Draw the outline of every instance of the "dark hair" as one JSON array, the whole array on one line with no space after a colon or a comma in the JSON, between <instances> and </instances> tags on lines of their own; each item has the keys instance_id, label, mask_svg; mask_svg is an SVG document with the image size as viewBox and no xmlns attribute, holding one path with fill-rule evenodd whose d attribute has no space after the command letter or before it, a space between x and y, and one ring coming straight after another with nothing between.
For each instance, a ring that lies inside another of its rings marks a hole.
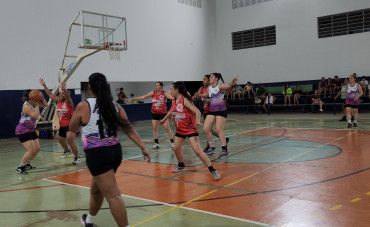
<instances>
[{"instance_id":1,"label":"dark hair","mask_svg":"<svg viewBox=\"0 0 370 227\"><path fill-rule=\"evenodd\" d=\"M203 76L206 77L209 79L210 79L210 75L208 74Z\"/></svg>"},{"instance_id":2,"label":"dark hair","mask_svg":"<svg viewBox=\"0 0 370 227\"><path fill-rule=\"evenodd\" d=\"M24 91L22 98L23 101L29 101L29 95L32 90L30 89L28 89Z\"/></svg>"},{"instance_id":3,"label":"dark hair","mask_svg":"<svg viewBox=\"0 0 370 227\"><path fill-rule=\"evenodd\" d=\"M212 73L219 81L221 79L222 82L225 83L223 78L221 74L219 73Z\"/></svg>"},{"instance_id":4,"label":"dark hair","mask_svg":"<svg viewBox=\"0 0 370 227\"><path fill-rule=\"evenodd\" d=\"M179 93L180 93L192 103L192 99L189 95L187 89L186 91L186 87L184 83L185 82L178 81L173 83L172 84L174 89L178 89Z\"/></svg>"},{"instance_id":5,"label":"dark hair","mask_svg":"<svg viewBox=\"0 0 370 227\"><path fill-rule=\"evenodd\" d=\"M103 74L99 73L92 73L89 78L89 83L92 91L96 97L96 104L93 110L99 109L99 120L98 122L100 135L104 135L104 128L106 129L108 136L116 136L119 125L125 133L129 132L133 128L130 122L119 117L119 113L116 109L116 106L114 105L112 96L110 90L109 84L107 82L106 78Z\"/></svg>"},{"instance_id":6,"label":"dark hair","mask_svg":"<svg viewBox=\"0 0 370 227\"><path fill-rule=\"evenodd\" d=\"M158 83L162 86L160 87L163 87L163 83L158 81L159 82L155 82Z\"/></svg>"}]
</instances>

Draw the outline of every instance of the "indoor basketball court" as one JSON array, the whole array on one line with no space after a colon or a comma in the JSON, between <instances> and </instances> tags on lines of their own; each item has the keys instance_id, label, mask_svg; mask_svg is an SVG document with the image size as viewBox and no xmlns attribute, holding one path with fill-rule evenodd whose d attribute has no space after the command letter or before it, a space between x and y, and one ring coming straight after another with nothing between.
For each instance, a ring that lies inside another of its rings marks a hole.
<instances>
[{"instance_id":1,"label":"indoor basketball court","mask_svg":"<svg viewBox=\"0 0 370 227\"><path fill-rule=\"evenodd\" d=\"M110 192L99 176L92 174L110 153L101 147L114 149L105 142L119 139L122 152L122 161L115 174L115 182L125 206L129 226L165 227L170 226L202 227L325 226L366 227L370 221L370 86L364 84L370 77L366 59L370 57L370 2L339 0L300 2L289 0L240 1L230 0L204 0L112 1L108 3L84 1L77 3L68 0L64 3L27 2L14 21L5 20L17 10L16 4L8 0L9 11L2 13L4 28L16 41L27 36L31 45L6 47L3 53L4 72L0 86L0 97L3 101L0 140L0 226L19 227L55 226L119 226ZM121 130L114 135L105 120L103 104L113 98L119 119L121 106L145 147ZM187 117L198 133L180 134L176 113L168 120L173 139L161 120L168 112L182 112L187 107L193 118ZM84 124L82 114L77 133L73 131L74 114L80 115L83 100L88 100L89 120ZM103 91L94 93L91 75L97 72L104 74L108 84ZM214 118L213 127L219 134L209 141L205 129L211 114ZM212 110L214 94L221 94L226 110ZM193 136L198 136L203 156L208 158L212 166L205 166L204 158L196 153ZM93 152L95 148L104 153L94 166L86 152ZM104 199L97 215L92 215L95 199L93 191ZM212 93L214 72L220 72L225 83L217 81L217 93ZM184 81L189 99L176 88L175 81ZM183 162L179 161L177 142L178 138L186 138L182 147ZM342 83L338 90L334 82L319 78L336 76ZM98 142L92 140L85 131L97 129ZM167 110L156 119L155 105L160 105ZM210 101L210 111L206 113L206 98L200 98L198 88ZM144 150L150 154L150 163L143 159ZM201 125L197 114L187 104L200 110ZM178 93L181 100L190 100L178 108ZM29 141L39 141L39 151L34 147ZM220 127L228 141L223 145ZM59 112L67 105L71 112ZM299 86L302 93L291 92ZM67 126L63 119L70 113ZM90 100L96 98L97 102L92 107ZM99 97L100 92L112 95ZM87 143L96 147L86 149ZM206 74L210 82L205 86ZM354 91L358 96L350 100ZM232 79L238 74L237 83ZM346 26L341 24L345 16ZM113 167L99 175L112 171Z\"/></svg>"}]
</instances>

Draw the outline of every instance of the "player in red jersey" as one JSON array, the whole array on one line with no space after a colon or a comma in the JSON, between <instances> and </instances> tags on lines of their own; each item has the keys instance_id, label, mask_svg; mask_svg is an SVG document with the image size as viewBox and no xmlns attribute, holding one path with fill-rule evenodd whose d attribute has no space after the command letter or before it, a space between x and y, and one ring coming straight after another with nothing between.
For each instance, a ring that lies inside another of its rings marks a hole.
<instances>
[{"instance_id":1,"label":"player in red jersey","mask_svg":"<svg viewBox=\"0 0 370 227\"><path fill-rule=\"evenodd\" d=\"M62 147L63 147L64 151L62 158L65 158L72 153L74 154L75 158L72 164L81 164L80 158L78 155L78 148L75 142L75 134L69 131L69 124L73 114L74 108L73 102L67 89L65 83L60 83L60 88L59 97L51 93L43 79L44 78L40 78L40 83L44 88L44 89L47 94L53 101L57 103L57 112L60 126L58 140ZM68 143L69 145L71 149L68 148Z\"/></svg>"},{"instance_id":2,"label":"player in red jersey","mask_svg":"<svg viewBox=\"0 0 370 227\"><path fill-rule=\"evenodd\" d=\"M167 98L169 99L173 99L173 97L167 92L163 91L163 83L161 82L156 82L156 88L155 90L150 92L145 95L134 98L129 99L127 102L131 102L133 100L141 100L146 99L151 97L152 99L152 106L151 111L152 115L153 135L155 144L152 149L158 149L159 147L158 133L159 121L163 119L166 116L167 112L167 105L166 107ZM174 148L174 141L173 134L169 126L169 125L168 121L165 121L163 125L164 128L171 142L172 148Z\"/></svg>"},{"instance_id":3,"label":"player in red jersey","mask_svg":"<svg viewBox=\"0 0 370 227\"><path fill-rule=\"evenodd\" d=\"M205 120L207 116L210 111L210 101L209 97L200 97L201 94L207 94L208 92L208 88L210 84L210 75L205 75L203 78L203 86L199 88L192 98L194 102L200 99L201 99L202 103L203 110L203 114L204 120ZM211 129L211 133L218 138L219 138L217 131L215 131L212 127ZM207 147L202 151L206 152L209 148L210 147L208 141L207 142ZM226 142L228 145L229 139L229 137L226 137Z\"/></svg>"},{"instance_id":4,"label":"player in red jersey","mask_svg":"<svg viewBox=\"0 0 370 227\"><path fill-rule=\"evenodd\" d=\"M215 180L219 180L220 176L217 171L213 167L207 155L201 149L197 125L201 125L200 120L200 112L193 104L190 96L186 90L184 82L176 82L171 85L171 94L174 98L172 101L172 105L170 110L164 118L159 123L164 124L169 117L173 116L175 123L176 127L175 142L174 152L176 157L178 161L178 165L170 172L178 172L186 170L184 163L182 152L182 147L185 141L186 137L188 137L191 144L193 150L199 158L208 168L212 175ZM195 113L196 119L194 116Z\"/></svg>"}]
</instances>

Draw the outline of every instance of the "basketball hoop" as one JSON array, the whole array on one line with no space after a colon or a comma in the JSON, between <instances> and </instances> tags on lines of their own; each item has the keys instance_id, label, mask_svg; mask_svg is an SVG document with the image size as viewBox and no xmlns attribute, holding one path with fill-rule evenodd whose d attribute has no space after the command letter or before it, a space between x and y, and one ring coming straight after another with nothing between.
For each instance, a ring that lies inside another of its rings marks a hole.
<instances>
[{"instance_id":1,"label":"basketball hoop","mask_svg":"<svg viewBox=\"0 0 370 227\"><path fill-rule=\"evenodd\" d=\"M104 42L104 47L109 49L110 56L110 60L120 60L120 53L122 49L121 46L123 44L119 43L114 43L106 42L105 44Z\"/></svg>"}]
</instances>

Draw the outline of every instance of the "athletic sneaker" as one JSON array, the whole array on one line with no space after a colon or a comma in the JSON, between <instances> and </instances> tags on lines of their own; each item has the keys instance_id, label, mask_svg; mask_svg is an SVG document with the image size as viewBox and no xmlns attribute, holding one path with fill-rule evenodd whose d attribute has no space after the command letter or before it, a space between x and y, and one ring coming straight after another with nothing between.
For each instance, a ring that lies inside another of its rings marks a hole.
<instances>
[{"instance_id":1,"label":"athletic sneaker","mask_svg":"<svg viewBox=\"0 0 370 227\"><path fill-rule=\"evenodd\" d=\"M342 119L338 120L341 121L346 121L346 116L343 116Z\"/></svg>"},{"instance_id":2,"label":"athletic sneaker","mask_svg":"<svg viewBox=\"0 0 370 227\"><path fill-rule=\"evenodd\" d=\"M209 155L213 154L216 149L215 147L208 147L208 149L204 152L208 155Z\"/></svg>"},{"instance_id":3,"label":"athletic sneaker","mask_svg":"<svg viewBox=\"0 0 370 227\"><path fill-rule=\"evenodd\" d=\"M76 157L75 157L73 162L72 163L73 165L77 165L81 163L80 157L78 156Z\"/></svg>"},{"instance_id":4,"label":"athletic sneaker","mask_svg":"<svg viewBox=\"0 0 370 227\"><path fill-rule=\"evenodd\" d=\"M173 150L174 148L174 143L171 143L171 146Z\"/></svg>"},{"instance_id":5,"label":"athletic sneaker","mask_svg":"<svg viewBox=\"0 0 370 227\"><path fill-rule=\"evenodd\" d=\"M218 159L227 158L229 154L227 150L222 150L221 154L218 156Z\"/></svg>"},{"instance_id":6,"label":"athletic sneaker","mask_svg":"<svg viewBox=\"0 0 370 227\"><path fill-rule=\"evenodd\" d=\"M93 223L86 223L87 214L83 214L80 220L82 225L85 227L93 227Z\"/></svg>"},{"instance_id":7,"label":"athletic sneaker","mask_svg":"<svg viewBox=\"0 0 370 227\"><path fill-rule=\"evenodd\" d=\"M353 127L357 127L357 123L353 123Z\"/></svg>"},{"instance_id":8,"label":"athletic sneaker","mask_svg":"<svg viewBox=\"0 0 370 227\"><path fill-rule=\"evenodd\" d=\"M348 123L348 128L351 128L352 126L352 124L350 123Z\"/></svg>"},{"instance_id":9,"label":"athletic sneaker","mask_svg":"<svg viewBox=\"0 0 370 227\"><path fill-rule=\"evenodd\" d=\"M62 158L63 159L64 159L68 156L72 154L72 151L70 150L66 151L64 151Z\"/></svg>"},{"instance_id":10,"label":"athletic sneaker","mask_svg":"<svg viewBox=\"0 0 370 227\"><path fill-rule=\"evenodd\" d=\"M28 163L25 165L25 169L28 170L32 170L36 169L36 167L31 165L32 164Z\"/></svg>"},{"instance_id":11,"label":"athletic sneaker","mask_svg":"<svg viewBox=\"0 0 370 227\"><path fill-rule=\"evenodd\" d=\"M319 112L323 112L323 109L320 109Z\"/></svg>"},{"instance_id":12,"label":"athletic sneaker","mask_svg":"<svg viewBox=\"0 0 370 227\"><path fill-rule=\"evenodd\" d=\"M203 152L206 153L207 149L208 151L209 145L207 143L207 147L204 148Z\"/></svg>"},{"instance_id":13,"label":"athletic sneaker","mask_svg":"<svg viewBox=\"0 0 370 227\"><path fill-rule=\"evenodd\" d=\"M185 167L179 166L177 166L171 170L172 173L183 172L181 171L186 171L186 167L184 166Z\"/></svg>"},{"instance_id":14,"label":"athletic sneaker","mask_svg":"<svg viewBox=\"0 0 370 227\"><path fill-rule=\"evenodd\" d=\"M19 166L16 171L18 174L27 175L28 173L26 170L25 166L21 167L23 166Z\"/></svg>"},{"instance_id":15,"label":"athletic sneaker","mask_svg":"<svg viewBox=\"0 0 370 227\"><path fill-rule=\"evenodd\" d=\"M159 149L160 148L158 143L155 143L154 147L153 145L153 149Z\"/></svg>"},{"instance_id":16,"label":"athletic sneaker","mask_svg":"<svg viewBox=\"0 0 370 227\"><path fill-rule=\"evenodd\" d=\"M216 171L218 170L213 170L212 173L213 179L217 181L218 180L220 179L220 174Z\"/></svg>"}]
</instances>

